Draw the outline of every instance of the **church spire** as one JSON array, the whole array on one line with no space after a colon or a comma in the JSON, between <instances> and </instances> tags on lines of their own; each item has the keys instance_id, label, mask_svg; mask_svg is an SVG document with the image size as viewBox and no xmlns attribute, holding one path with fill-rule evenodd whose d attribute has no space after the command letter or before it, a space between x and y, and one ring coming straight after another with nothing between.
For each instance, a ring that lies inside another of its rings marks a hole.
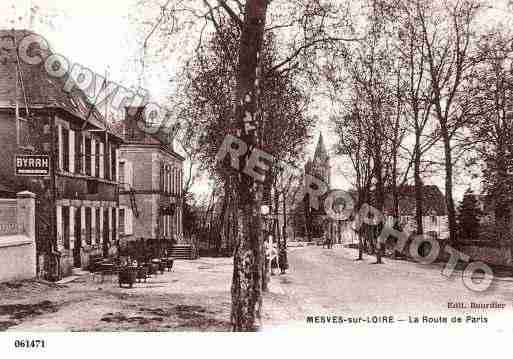
<instances>
[{"instance_id":1,"label":"church spire","mask_svg":"<svg viewBox=\"0 0 513 359\"><path fill-rule=\"evenodd\" d=\"M314 162L317 161L321 163L324 163L328 158L328 156L326 148L324 144L322 132L321 131L318 141L314 155Z\"/></svg>"}]
</instances>

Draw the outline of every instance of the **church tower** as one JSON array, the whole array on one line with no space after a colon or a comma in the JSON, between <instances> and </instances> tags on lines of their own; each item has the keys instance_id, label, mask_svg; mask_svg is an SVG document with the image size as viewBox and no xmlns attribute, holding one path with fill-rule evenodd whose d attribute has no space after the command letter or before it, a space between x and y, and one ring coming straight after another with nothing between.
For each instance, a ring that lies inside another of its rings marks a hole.
<instances>
[{"instance_id":1,"label":"church tower","mask_svg":"<svg viewBox=\"0 0 513 359\"><path fill-rule=\"evenodd\" d=\"M317 178L321 180L327 184L330 189L331 187L331 172L330 159L325 146L322 133L321 133L318 140L313 159L308 161L305 167L305 172L312 175Z\"/></svg>"}]
</instances>

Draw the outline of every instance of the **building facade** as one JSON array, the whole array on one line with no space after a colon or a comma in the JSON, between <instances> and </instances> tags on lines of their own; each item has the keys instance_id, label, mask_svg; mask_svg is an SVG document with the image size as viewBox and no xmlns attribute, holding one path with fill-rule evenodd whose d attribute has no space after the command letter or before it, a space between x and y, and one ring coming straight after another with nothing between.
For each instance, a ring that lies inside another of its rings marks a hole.
<instances>
[{"instance_id":1,"label":"building facade","mask_svg":"<svg viewBox=\"0 0 513 359\"><path fill-rule=\"evenodd\" d=\"M120 239L124 242L141 238L148 239L160 239L164 241L172 240L176 243L184 242L182 223L183 210L182 205L183 197L182 193L183 167L184 158L174 151L172 141L168 143L159 137L142 132L137 125L137 121L142 120L144 108L127 108L125 120L122 126L124 134L125 142L120 149L119 167L120 197L120 213L119 217Z\"/></svg>"},{"instance_id":2,"label":"building facade","mask_svg":"<svg viewBox=\"0 0 513 359\"><path fill-rule=\"evenodd\" d=\"M104 118L89 101L85 94L76 87L65 89L69 73L58 79L49 75L44 65L44 59L52 54L48 49L32 48L32 55L41 58L40 64L30 64L20 61L17 46L25 37L34 34L24 30L0 31L0 40L3 45L0 51L0 147L4 163L0 168L0 183L15 191L28 190L36 194L36 236L38 259L38 274L42 277L54 280L70 274L73 268L87 268L91 255L108 255L114 253L118 237L117 227L118 209L118 151L122 138L109 129ZM15 171L16 159L41 156L48 162L49 172L43 175L21 175Z\"/></svg>"},{"instance_id":3,"label":"building facade","mask_svg":"<svg viewBox=\"0 0 513 359\"><path fill-rule=\"evenodd\" d=\"M310 206L308 195L305 196L302 207L305 212L305 228L306 236L309 240L320 241L324 241L328 240L333 244L339 244L343 242L343 232L347 221L342 221L334 219L327 215L324 206L324 202L329 195L338 189L332 188L331 173L331 168L330 157L324 143L323 137L321 132L317 143L313 158L307 161L305 168L305 175L310 175L323 182L327 187L327 191L325 195L320 198L321 204L319 209L315 209ZM339 199L335 199L337 203L333 203L333 211L338 212Z\"/></svg>"},{"instance_id":4,"label":"building facade","mask_svg":"<svg viewBox=\"0 0 513 359\"><path fill-rule=\"evenodd\" d=\"M445 203L445 196L436 185L423 185L423 216L422 221L424 233L429 234L438 239L445 239L449 237L449 232L447 211ZM405 185L398 188L399 222L401 228L409 233L415 233L417 225L416 220L415 187L411 185ZM385 207L384 211L389 225L393 226L393 202L391 193L385 193Z\"/></svg>"}]
</instances>

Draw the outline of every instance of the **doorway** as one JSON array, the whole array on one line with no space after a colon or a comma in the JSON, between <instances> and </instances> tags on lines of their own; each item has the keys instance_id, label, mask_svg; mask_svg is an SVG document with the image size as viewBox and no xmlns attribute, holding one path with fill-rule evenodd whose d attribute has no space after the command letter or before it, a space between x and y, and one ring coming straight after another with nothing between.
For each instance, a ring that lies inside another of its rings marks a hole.
<instances>
[{"instance_id":1,"label":"doorway","mask_svg":"<svg viewBox=\"0 0 513 359\"><path fill-rule=\"evenodd\" d=\"M80 268L81 266L81 252L82 236L81 238L82 232L82 224L81 207L77 208L76 207L75 214L74 218L75 220L75 239L73 251L73 255L74 267L76 268Z\"/></svg>"}]
</instances>

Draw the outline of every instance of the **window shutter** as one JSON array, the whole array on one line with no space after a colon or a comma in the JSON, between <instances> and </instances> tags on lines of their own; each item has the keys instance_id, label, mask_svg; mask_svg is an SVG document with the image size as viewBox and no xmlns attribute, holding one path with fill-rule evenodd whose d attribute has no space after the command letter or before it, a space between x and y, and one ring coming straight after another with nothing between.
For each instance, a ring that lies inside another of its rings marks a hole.
<instances>
[{"instance_id":1,"label":"window shutter","mask_svg":"<svg viewBox=\"0 0 513 359\"><path fill-rule=\"evenodd\" d=\"M58 166L59 170L62 170L63 168L63 159L62 140L62 127L61 125L57 125L57 142L58 162Z\"/></svg>"},{"instance_id":2,"label":"window shutter","mask_svg":"<svg viewBox=\"0 0 513 359\"><path fill-rule=\"evenodd\" d=\"M75 147L76 149L75 140L75 131L71 130L69 132L69 172L74 173L75 173L75 166L76 162L75 157Z\"/></svg>"},{"instance_id":3,"label":"window shutter","mask_svg":"<svg viewBox=\"0 0 513 359\"><path fill-rule=\"evenodd\" d=\"M90 151L90 159L91 157L90 164L91 166L90 173L92 177L96 177L96 143L95 139L91 138Z\"/></svg>"},{"instance_id":4,"label":"window shutter","mask_svg":"<svg viewBox=\"0 0 513 359\"><path fill-rule=\"evenodd\" d=\"M124 173L123 173L125 185L125 190L130 190L131 188L132 183L131 176L131 169L132 163L128 161L125 161L123 167ZM121 174L121 172L118 173Z\"/></svg>"},{"instance_id":5,"label":"window shutter","mask_svg":"<svg viewBox=\"0 0 513 359\"><path fill-rule=\"evenodd\" d=\"M104 151L105 151L104 146L105 146L103 141L101 141L99 147L99 158L98 156L99 164L99 174L100 178L105 178L105 172L104 167L105 169Z\"/></svg>"},{"instance_id":6,"label":"window shutter","mask_svg":"<svg viewBox=\"0 0 513 359\"><path fill-rule=\"evenodd\" d=\"M180 198L182 193L183 179L183 171L181 167L179 167L179 172L178 189L178 195Z\"/></svg>"},{"instance_id":7,"label":"window shutter","mask_svg":"<svg viewBox=\"0 0 513 359\"><path fill-rule=\"evenodd\" d=\"M99 140L95 140L95 175L96 177L100 177L100 164L101 160L100 155L100 142Z\"/></svg>"},{"instance_id":8,"label":"window shutter","mask_svg":"<svg viewBox=\"0 0 513 359\"><path fill-rule=\"evenodd\" d=\"M133 234L133 213L131 208L127 208L125 211L125 234L129 235Z\"/></svg>"},{"instance_id":9,"label":"window shutter","mask_svg":"<svg viewBox=\"0 0 513 359\"><path fill-rule=\"evenodd\" d=\"M129 182L131 189L133 186L134 182L134 178L133 163L129 161L128 164L128 168L127 166L128 172L128 184Z\"/></svg>"},{"instance_id":10,"label":"window shutter","mask_svg":"<svg viewBox=\"0 0 513 359\"><path fill-rule=\"evenodd\" d=\"M175 171L176 171L174 167L171 168L170 177L170 188L169 192L173 194L175 194Z\"/></svg>"},{"instance_id":11,"label":"window shutter","mask_svg":"<svg viewBox=\"0 0 513 359\"><path fill-rule=\"evenodd\" d=\"M159 187L159 191L163 192L164 190L164 166L161 162L160 169L160 175L159 179L160 179Z\"/></svg>"}]
</instances>

